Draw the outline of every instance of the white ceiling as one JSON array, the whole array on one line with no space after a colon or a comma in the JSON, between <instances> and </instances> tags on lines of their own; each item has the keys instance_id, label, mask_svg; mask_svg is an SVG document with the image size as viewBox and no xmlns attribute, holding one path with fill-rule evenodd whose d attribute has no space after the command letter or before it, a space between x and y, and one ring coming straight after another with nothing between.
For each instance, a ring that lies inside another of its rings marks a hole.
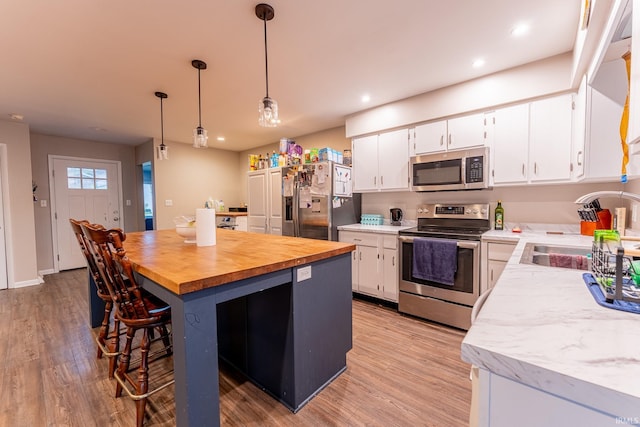
<instances>
[{"instance_id":1,"label":"white ceiling","mask_svg":"<svg viewBox=\"0 0 640 427\"><path fill-rule=\"evenodd\" d=\"M22 114L33 132L90 140L130 144L138 144L154 137L160 138L160 102L153 92L162 90L170 96L164 102L165 140L189 143L198 118L197 70L191 66L191 59L201 59L209 65L202 73L202 124L209 132L211 146L232 150L242 150L342 125L346 116L362 110L572 50L579 18L581 0L397 0L392 2L380 0L270 0L276 15L267 25L269 52L269 92L279 103L282 126L270 129L257 126L257 103L265 94L263 23L255 15L256 0L88 0L3 0L0 4L0 119L9 120L10 113ZM521 21L531 26L527 36L516 38L510 35L511 28ZM479 57L486 59L486 67L474 70L470 64ZM359 100L364 93L370 94L372 100L366 105ZM225 135L226 142L216 142L217 135Z\"/></svg>"}]
</instances>

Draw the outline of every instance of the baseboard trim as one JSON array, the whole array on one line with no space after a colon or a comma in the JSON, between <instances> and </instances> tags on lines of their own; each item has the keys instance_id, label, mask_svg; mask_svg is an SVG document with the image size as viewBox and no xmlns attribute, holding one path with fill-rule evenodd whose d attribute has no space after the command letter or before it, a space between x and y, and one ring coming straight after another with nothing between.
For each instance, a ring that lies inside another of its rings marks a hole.
<instances>
[{"instance_id":1,"label":"baseboard trim","mask_svg":"<svg viewBox=\"0 0 640 427\"><path fill-rule=\"evenodd\" d=\"M16 288L20 288L37 285L44 283L44 281L41 277L37 277L39 278L25 281L16 282L11 286L8 287L12 289Z\"/></svg>"}]
</instances>

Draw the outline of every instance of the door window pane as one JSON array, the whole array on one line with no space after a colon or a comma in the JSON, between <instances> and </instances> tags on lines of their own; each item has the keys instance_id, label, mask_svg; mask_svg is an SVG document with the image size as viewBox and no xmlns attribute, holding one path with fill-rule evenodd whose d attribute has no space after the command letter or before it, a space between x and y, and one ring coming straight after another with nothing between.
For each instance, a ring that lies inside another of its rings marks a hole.
<instances>
[{"instance_id":1,"label":"door window pane","mask_svg":"<svg viewBox=\"0 0 640 427\"><path fill-rule=\"evenodd\" d=\"M67 175L68 189L87 189L108 190L108 175L106 169L81 168L77 167L67 167Z\"/></svg>"},{"instance_id":2,"label":"door window pane","mask_svg":"<svg viewBox=\"0 0 640 427\"><path fill-rule=\"evenodd\" d=\"M78 178L68 178L68 188L71 189L81 189L81 180Z\"/></svg>"}]
</instances>

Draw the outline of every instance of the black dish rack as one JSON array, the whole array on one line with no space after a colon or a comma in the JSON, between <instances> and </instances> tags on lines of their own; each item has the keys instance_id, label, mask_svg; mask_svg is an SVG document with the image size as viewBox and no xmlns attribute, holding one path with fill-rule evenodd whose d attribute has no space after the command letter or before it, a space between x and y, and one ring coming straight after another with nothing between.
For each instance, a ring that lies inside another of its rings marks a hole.
<instances>
[{"instance_id":1,"label":"black dish rack","mask_svg":"<svg viewBox=\"0 0 640 427\"><path fill-rule=\"evenodd\" d=\"M640 262L636 268L632 259L640 257L640 251L636 250L626 250L620 245L618 241L606 240L601 238L594 241L592 245L592 267L593 275L598 283L607 302L613 302L614 300L640 303L640 285L636 285L634 281L634 276L638 276L636 280L640 279ZM613 245L613 251L610 249Z\"/></svg>"}]
</instances>

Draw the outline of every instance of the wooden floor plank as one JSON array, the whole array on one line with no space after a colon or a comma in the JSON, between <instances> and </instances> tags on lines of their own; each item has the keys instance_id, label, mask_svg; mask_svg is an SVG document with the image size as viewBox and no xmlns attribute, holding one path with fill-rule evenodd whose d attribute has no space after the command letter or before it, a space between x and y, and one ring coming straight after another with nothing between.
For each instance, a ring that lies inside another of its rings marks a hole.
<instances>
[{"instance_id":1,"label":"wooden floor plank","mask_svg":"<svg viewBox=\"0 0 640 427\"><path fill-rule=\"evenodd\" d=\"M396 310L366 301L353 299L353 348L347 355L347 370L295 414L232 370L226 368L220 373L221 421L224 426L407 426L451 427L467 425L471 394L468 365L460 360L460 345L465 332L399 314ZM0 365L0 425L86 426L132 426L135 419L135 405L128 397L114 398L115 382L107 378L107 359L97 359L94 339L97 331L88 328L87 270L79 269L46 276L44 285L0 291L0 314L4 320L0 327L2 365ZM174 426L173 388L170 387L150 397L147 409L146 426ZM166 358L154 367L158 372L170 366L172 359Z\"/></svg>"}]
</instances>

